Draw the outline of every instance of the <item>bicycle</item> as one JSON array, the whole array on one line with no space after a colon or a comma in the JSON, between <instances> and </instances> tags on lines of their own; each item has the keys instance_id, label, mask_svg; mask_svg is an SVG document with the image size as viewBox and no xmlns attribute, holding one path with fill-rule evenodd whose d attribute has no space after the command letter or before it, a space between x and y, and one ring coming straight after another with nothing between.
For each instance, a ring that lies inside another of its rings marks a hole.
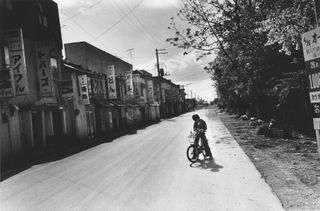
<instances>
[{"instance_id":1,"label":"bicycle","mask_svg":"<svg viewBox=\"0 0 320 211\"><path fill-rule=\"evenodd\" d=\"M186 153L187 155L188 160L193 163L197 162L199 159L199 155L202 154L205 159L206 154L205 153L204 144L203 146L202 140L199 140L198 144L195 144L194 141L198 133L204 130L199 130L195 132L190 131L190 136L189 134L188 138L190 145L187 149Z\"/></svg>"}]
</instances>

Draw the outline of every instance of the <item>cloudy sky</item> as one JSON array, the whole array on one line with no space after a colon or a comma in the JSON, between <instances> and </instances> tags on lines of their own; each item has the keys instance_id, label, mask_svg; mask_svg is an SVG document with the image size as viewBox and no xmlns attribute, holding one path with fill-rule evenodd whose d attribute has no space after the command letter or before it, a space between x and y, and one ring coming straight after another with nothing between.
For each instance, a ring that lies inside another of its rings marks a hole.
<instances>
[{"instance_id":1,"label":"cloudy sky","mask_svg":"<svg viewBox=\"0 0 320 211\"><path fill-rule=\"evenodd\" d=\"M171 75L165 78L170 79L175 83L185 85L188 98L192 93L192 97L198 96L209 101L215 98L216 94L209 76L203 69L206 64L214 58L207 58L203 60L197 61L195 53L185 56L182 55L183 51L170 45L165 40L172 35L172 31L168 30L171 17L175 16L181 7L181 0L53 0L58 3L60 16L61 28L64 43L81 41L85 41L95 46L128 62L133 64L134 69L144 69L157 76L155 49L166 49L167 54L161 54L159 58L161 67ZM131 51L132 57L130 56Z\"/></svg>"}]
</instances>

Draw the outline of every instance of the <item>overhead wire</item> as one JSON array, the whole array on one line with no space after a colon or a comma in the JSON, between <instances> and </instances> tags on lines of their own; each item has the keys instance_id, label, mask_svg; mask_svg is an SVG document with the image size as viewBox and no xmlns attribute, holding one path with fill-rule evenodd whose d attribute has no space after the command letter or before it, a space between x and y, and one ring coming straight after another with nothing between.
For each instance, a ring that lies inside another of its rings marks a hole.
<instances>
[{"instance_id":1,"label":"overhead wire","mask_svg":"<svg viewBox=\"0 0 320 211\"><path fill-rule=\"evenodd\" d=\"M159 41L160 40L153 36L144 25L135 14L136 13L132 12L132 15L141 27L142 29L152 41L157 42L157 43L162 45L163 44ZM122 2L128 10L129 9L130 9L128 5L123 1Z\"/></svg>"},{"instance_id":2,"label":"overhead wire","mask_svg":"<svg viewBox=\"0 0 320 211\"><path fill-rule=\"evenodd\" d=\"M105 34L111 30L123 20L138 7L144 0L141 0L123 16L116 22L108 28L105 30L94 39L91 41L95 41L97 40Z\"/></svg>"},{"instance_id":3,"label":"overhead wire","mask_svg":"<svg viewBox=\"0 0 320 211\"><path fill-rule=\"evenodd\" d=\"M104 0L98 0L98 1L91 5L85 8L81 11L78 12L73 15L62 21L62 23L64 23L70 20L71 20L77 16L83 13L83 12L88 10L94 7L102 2Z\"/></svg>"}]
</instances>

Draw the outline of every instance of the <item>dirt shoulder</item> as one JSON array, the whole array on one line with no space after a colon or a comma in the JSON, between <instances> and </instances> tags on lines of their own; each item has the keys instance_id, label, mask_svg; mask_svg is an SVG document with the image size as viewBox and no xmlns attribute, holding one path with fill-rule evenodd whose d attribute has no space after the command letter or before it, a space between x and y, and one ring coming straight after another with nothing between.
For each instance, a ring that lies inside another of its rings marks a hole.
<instances>
[{"instance_id":1,"label":"dirt shoulder","mask_svg":"<svg viewBox=\"0 0 320 211\"><path fill-rule=\"evenodd\" d=\"M268 138L263 135L258 135L258 126L250 126L248 121L243 121L237 118L233 115L226 114L215 109L219 117L242 148L260 172L262 176L276 194L281 201L285 209L290 210L320 210L320 159L317 150L316 140L313 138L302 136L298 138L289 139L279 138Z\"/></svg>"}]
</instances>

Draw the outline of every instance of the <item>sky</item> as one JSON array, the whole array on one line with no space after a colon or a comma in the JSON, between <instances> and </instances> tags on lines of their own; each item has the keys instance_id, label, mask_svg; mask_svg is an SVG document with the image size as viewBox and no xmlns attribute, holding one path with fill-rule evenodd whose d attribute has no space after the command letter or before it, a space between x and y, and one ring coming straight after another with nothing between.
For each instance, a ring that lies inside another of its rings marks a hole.
<instances>
[{"instance_id":1,"label":"sky","mask_svg":"<svg viewBox=\"0 0 320 211\"><path fill-rule=\"evenodd\" d=\"M176 17L176 15L182 7L181 0L54 0L58 5L63 43L68 43L72 42L85 41L129 63L133 64L133 69L143 69L157 76L155 49L165 49L166 54L160 54L159 57L160 68L164 68L164 72L170 74L164 78L172 80L175 84L185 85L186 92L188 98L195 97L210 101L216 98L216 92L209 74L207 74L203 68L209 62L213 60L213 56L196 61L197 54L193 53L183 56L183 50L172 46L165 40L173 35L172 31L168 29L172 17Z\"/></svg>"}]
</instances>

